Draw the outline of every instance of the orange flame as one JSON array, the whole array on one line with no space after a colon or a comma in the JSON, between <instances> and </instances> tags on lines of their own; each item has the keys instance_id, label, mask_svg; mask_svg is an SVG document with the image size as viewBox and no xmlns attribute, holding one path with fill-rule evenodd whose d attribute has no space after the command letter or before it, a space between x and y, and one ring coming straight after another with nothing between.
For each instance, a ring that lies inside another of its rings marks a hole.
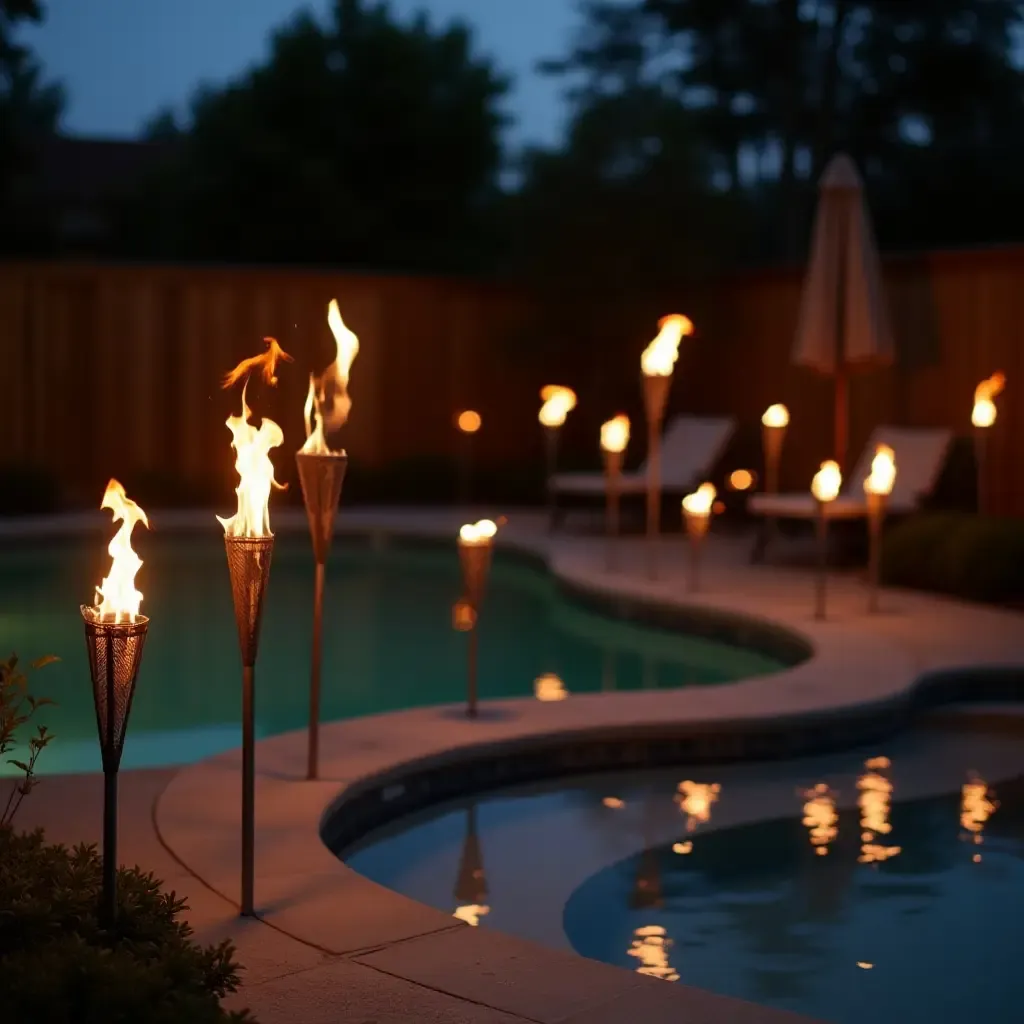
<instances>
[{"instance_id":1,"label":"orange flame","mask_svg":"<svg viewBox=\"0 0 1024 1024\"><path fill-rule=\"evenodd\" d=\"M226 424L232 435L232 446L236 452L235 468L239 475L239 484L236 490L238 505L235 515L227 519L217 516L227 536L271 536L269 517L269 497L272 487L286 489L274 479L274 468L268 452L283 443L283 432L275 422L265 416L257 430L249 421L251 411L246 402L247 379L242 391L242 415L228 417ZM225 389L260 367L264 381L274 386L277 382L274 370L278 360L292 361L273 338L267 338L268 351L262 355L244 360L223 378Z\"/></svg>"},{"instance_id":2,"label":"orange flame","mask_svg":"<svg viewBox=\"0 0 1024 1024\"><path fill-rule=\"evenodd\" d=\"M883 495L887 495L892 492L897 472L893 449L887 445L879 444L872 462L869 476L864 480L864 490L868 493Z\"/></svg>"},{"instance_id":3,"label":"orange flame","mask_svg":"<svg viewBox=\"0 0 1024 1024\"><path fill-rule=\"evenodd\" d=\"M552 673L548 673L538 677L534 682L534 693L537 700L543 702L554 702L561 701L567 698L569 693L560 677Z\"/></svg>"},{"instance_id":4,"label":"orange flame","mask_svg":"<svg viewBox=\"0 0 1024 1024\"><path fill-rule=\"evenodd\" d=\"M682 506L685 513L689 515L700 516L710 516L717 493L715 486L708 481L700 485L696 492L686 495L682 500Z\"/></svg>"},{"instance_id":5,"label":"orange flame","mask_svg":"<svg viewBox=\"0 0 1024 1024\"><path fill-rule=\"evenodd\" d=\"M819 502L830 502L837 497L841 488L842 480L841 472L838 464L832 460L827 460L821 464L819 471L815 475L812 481L811 489L814 496Z\"/></svg>"},{"instance_id":6,"label":"orange flame","mask_svg":"<svg viewBox=\"0 0 1024 1024\"><path fill-rule=\"evenodd\" d=\"M570 388L557 385L550 385L543 388L540 393L543 404L539 412L538 417L541 424L546 427L558 427L564 424L567 414L577 405L577 396Z\"/></svg>"},{"instance_id":7,"label":"orange flame","mask_svg":"<svg viewBox=\"0 0 1024 1024\"><path fill-rule=\"evenodd\" d=\"M461 543L470 546L480 546L492 543L497 531L497 526L493 521L485 519L473 524L465 524L460 528L459 539Z\"/></svg>"},{"instance_id":8,"label":"orange flame","mask_svg":"<svg viewBox=\"0 0 1024 1024\"><path fill-rule=\"evenodd\" d=\"M473 410L463 410L456 416L456 426L462 432L468 434L474 434L480 430L482 423L482 419L479 413Z\"/></svg>"},{"instance_id":9,"label":"orange flame","mask_svg":"<svg viewBox=\"0 0 1024 1024\"><path fill-rule=\"evenodd\" d=\"M768 427L781 428L787 426L790 418L788 409L784 404L777 403L768 407L762 417L762 424Z\"/></svg>"},{"instance_id":10,"label":"orange flame","mask_svg":"<svg viewBox=\"0 0 1024 1024\"><path fill-rule=\"evenodd\" d=\"M109 574L96 589L93 617L109 622L133 622L137 619L143 595L135 588L135 577L143 563L131 546L131 534L138 521L149 528L147 515L135 502L127 498L123 486L115 479L111 479L104 493L100 508L112 510L114 522L121 521L121 526L115 534L108 547L112 562Z\"/></svg>"},{"instance_id":11,"label":"orange flame","mask_svg":"<svg viewBox=\"0 0 1024 1024\"><path fill-rule=\"evenodd\" d=\"M344 323L336 300L332 299L328 307L327 320L336 344L336 358L319 377L311 374L309 388L304 408L306 440L300 451L311 454L338 455L345 453L332 451L327 445L325 433L339 428L347 421L352 404L348 391L349 375L352 363L359 351L359 339Z\"/></svg>"},{"instance_id":12,"label":"orange flame","mask_svg":"<svg viewBox=\"0 0 1024 1024\"><path fill-rule=\"evenodd\" d=\"M692 335L695 328L687 316L677 314L672 314L659 320L659 333L642 354L641 365L643 373L649 376L667 376L671 374L678 355L678 350L682 337Z\"/></svg>"},{"instance_id":13,"label":"orange flame","mask_svg":"<svg viewBox=\"0 0 1024 1024\"><path fill-rule=\"evenodd\" d=\"M600 432L601 442L601 447L606 451L614 453L622 453L628 444L630 433L630 420L625 414L619 414L612 419L602 424Z\"/></svg>"},{"instance_id":14,"label":"orange flame","mask_svg":"<svg viewBox=\"0 0 1024 1024\"><path fill-rule=\"evenodd\" d=\"M991 427L996 419L997 411L994 400L1004 389L1006 380L1005 373L997 372L988 378L980 382L975 389L974 402L972 413L972 424L976 427Z\"/></svg>"}]
</instances>

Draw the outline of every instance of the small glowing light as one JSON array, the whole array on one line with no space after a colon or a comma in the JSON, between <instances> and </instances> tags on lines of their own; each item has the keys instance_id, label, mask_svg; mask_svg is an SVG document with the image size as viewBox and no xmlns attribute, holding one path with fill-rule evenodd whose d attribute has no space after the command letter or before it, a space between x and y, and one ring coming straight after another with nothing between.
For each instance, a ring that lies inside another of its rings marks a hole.
<instances>
[{"instance_id":1,"label":"small glowing light","mask_svg":"<svg viewBox=\"0 0 1024 1024\"><path fill-rule=\"evenodd\" d=\"M452 614L453 627L456 631L467 632L473 629L475 625L477 616L476 612L469 601L461 599L453 605Z\"/></svg>"},{"instance_id":2,"label":"small glowing light","mask_svg":"<svg viewBox=\"0 0 1024 1024\"><path fill-rule=\"evenodd\" d=\"M488 914L490 909L487 905L469 904L457 907L452 916L460 920L473 927L479 926L480 922L480 918Z\"/></svg>"},{"instance_id":3,"label":"small glowing light","mask_svg":"<svg viewBox=\"0 0 1024 1024\"><path fill-rule=\"evenodd\" d=\"M897 473L893 448L880 443L876 448L876 452L872 461L870 474L864 479L864 489L866 493L880 495L889 495L892 491Z\"/></svg>"},{"instance_id":4,"label":"small glowing light","mask_svg":"<svg viewBox=\"0 0 1024 1024\"><path fill-rule=\"evenodd\" d=\"M787 426L789 422L789 412L786 406L780 403L776 403L768 407L762 416L762 424L767 427L778 428L782 428Z\"/></svg>"},{"instance_id":5,"label":"small glowing light","mask_svg":"<svg viewBox=\"0 0 1024 1024\"><path fill-rule=\"evenodd\" d=\"M891 767L889 759L885 757L877 757L865 761L866 772L857 779L858 804L861 814L860 820L862 847L858 859L859 863L880 863L898 855L902 851L900 846L886 846L876 842L877 836L890 834L892 828L889 819L893 786L890 780L881 773Z\"/></svg>"},{"instance_id":6,"label":"small glowing light","mask_svg":"<svg viewBox=\"0 0 1024 1024\"><path fill-rule=\"evenodd\" d=\"M985 824L998 808L998 803L990 798L990 791L985 781L972 773L969 781L961 787L961 806L960 823L965 833L961 838L970 838L974 845L981 845L983 841L982 833ZM981 861L981 853L975 853L971 859L976 863Z\"/></svg>"},{"instance_id":7,"label":"small glowing light","mask_svg":"<svg viewBox=\"0 0 1024 1024\"><path fill-rule=\"evenodd\" d=\"M822 856L827 855L829 845L838 835L838 815L836 810L834 797L826 784L820 783L803 794L806 800L803 806L803 825L808 828L810 841L817 855Z\"/></svg>"},{"instance_id":8,"label":"small glowing light","mask_svg":"<svg viewBox=\"0 0 1024 1024\"><path fill-rule=\"evenodd\" d=\"M621 809L625 807L625 803L621 798L611 796L603 798L602 803L605 807L612 809Z\"/></svg>"},{"instance_id":9,"label":"small glowing light","mask_svg":"<svg viewBox=\"0 0 1024 1024\"><path fill-rule=\"evenodd\" d=\"M557 385L548 385L542 389L540 394L543 404L538 414L539 421L543 426L554 428L564 425L567 414L577 405L577 397L574 391L570 388Z\"/></svg>"},{"instance_id":10,"label":"small glowing light","mask_svg":"<svg viewBox=\"0 0 1024 1024\"><path fill-rule=\"evenodd\" d=\"M862 969L867 970L873 969L874 965L872 962L859 961L855 963L857 967Z\"/></svg>"},{"instance_id":11,"label":"small glowing light","mask_svg":"<svg viewBox=\"0 0 1024 1024\"><path fill-rule=\"evenodd\" d=\"M496 534L497 526L493 521L485 519L473 524L466 524L461 527L459 537L461 543L469 545L482 545L490 543Z\"/></svg>"},{"instance_id":12,"label":"small glowing light","mask_svg":"<svg viewBox=\"0 0 1024 1024\"><path fill-rule=\"evenodd\" d=\"M547 673L537 678L534 682L534 691L536 699L543 702L554 702L561 701L567 698L569 693L560 677L552 673Z\"/></svg>"},{"instance_id":13,"label":"small glowing light","mask_svg":"<svg viewBox=\"0 0 1024 1024\"><path fill-rule=\"evenodd\" d=\"M683 842L677 842L673 844L673 852L680 855L687 855L693 851L693 843L691 839Z\"/></svg>"},{"instance_id":14,"label":"small glowing light","mask_svg":"<svg viewBox=\"0 0 1024 1024\"><path fill-rule=\"evenodd\" d=\"M694 831L698 824L709 822L711 815L711 807L718 799L721 787L719 783L707 784L686 780L678 784L676 799L679 803L681 811L687 815L687 831Z\"/></svg>"},{"instance_id":15,"label":"small glowing light","mask_svg":"<svg viewBox=\"0 0 1024 1024\"><path fill-rule=\"evenodd\" d=\"M619 414L612 419L602 424L600 434L601 446L606 452L619 453L623 452L628 444L630 433L630 420L625 414Z\"/></svg>"},{"instance_id":16,"label":"small glowing light","mask_svg":"<svg viewBox=\"0 0 1024 1024\"><path fill-rule=\"evenodd\" d=\"M997 411L994 400L1004 390L1006 378L1004 373L996 372L992 376L981 382L976 387L972 412L972 423L975 427L984 428L992 427L996 419Z\"/></svg>"},{"instance_id":17,"label":"small glowing light","mask_svg":"<svg viewBox=\"0 0 1024 1024\"><path fill-rule=\"evenodd\" d=\"M750 470L744 469L737 469L731 473L728 480L729 486L732 490L739 491L745 491L750 489L754 486L755 480L754 474Z\"/></svg>"},{"instance_id":18,"label":"small glowing light","mask_svg":"<svg viewBox=\"0 0 1024 1024\"><path fill-rule=\"evenodd\" d=\"M678 981L680 976L672 967L669 960L669 950L674 945L663 926L651 925L637 928L634 932L634 938L627 953L639 961L636 972L662 980L672 982Z\"/></svg>"},{"instance_id":19,"label":"small glowing light","mask_svg":"<svg viewBox=\"0 0 1024 1024\"><path fill-rule=\"evenodd\" d=\"M814 497L821 502L829 502L835 500L839 493L842 481L841 471L837 463L832 460L827 460L821 464L820 468L813 478L811 488Z\"/></svg>"},{"instance_id":20,"label":"small glowing light","mask_svg":"<svg viewBox=\"0 0 1024 1024\"><path fill-rule=\"evenodd\" d=\"M685 514L700 517L706 517L712 513L714 501L717 493L713 484L706 482L701 484L697 491L687 495L682 500L682 507Z\"/></svg>"},{"instance_id":21,"label":"small glowing light","mask_svg":"<svg viewBox=\"0 0 1024 1024\"><path fill-rule=\"evenodd\" d=\"M464 410L459 413L456 420L457 428L462 432L468 434L474 434L479 431L482 425L482 420L480 414L473 410Z\"/></svg>"},{"instance_id":22,"label":"small glowing light","mask_svg":"<svg viewBox=\"0 0 1024 1024\"><path fill-rule=\"evenodd\" d=\"M673 314L659 320L659 333L643 352L641 360L642 372L648 376L669 376L673 372L673 368L678 356L679 345L682 337L692 335L694 330L692 322L685 315Z\"/></svg>"}]
</instances>

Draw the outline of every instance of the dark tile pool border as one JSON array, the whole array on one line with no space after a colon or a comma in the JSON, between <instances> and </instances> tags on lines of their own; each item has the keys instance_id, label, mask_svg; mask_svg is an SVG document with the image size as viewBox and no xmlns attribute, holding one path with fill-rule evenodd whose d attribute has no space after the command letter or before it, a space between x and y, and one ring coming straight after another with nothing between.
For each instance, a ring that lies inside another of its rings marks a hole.
<instances>
[{"instance_id":1,"label":"dark tile pool border","mask_svg":"<svg viewBox=\"0 0 1024 1024\"><path fill-rule=\"evenodd\" d=\"M907 695L866 709L768 721L717 722L712 726L677 724L604 728L583 733L545 735L455 750L443 763L401 765L342 794L325 812L321 820L321 840L338 856L369 833L401 817L456 798L542 780L596 772L755 760L789 759L838 751L881 741L907 726L916 714L950 703L1016 702L1024 700L1024 667L944 670L921 677Z\"/></svg>"}]
</instances>

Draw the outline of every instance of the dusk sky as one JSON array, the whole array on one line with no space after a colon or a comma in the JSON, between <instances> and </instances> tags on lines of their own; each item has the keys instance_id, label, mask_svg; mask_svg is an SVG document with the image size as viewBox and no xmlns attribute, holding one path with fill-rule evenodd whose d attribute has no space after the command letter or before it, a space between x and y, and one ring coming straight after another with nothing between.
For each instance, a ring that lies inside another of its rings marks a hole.
<instances>
[{"instance_id":1,"label":"dusk sky","mask_svg":"<svg viewBox=\"0 0 1024 1024\"><path fill-rule=\"evenodd\" d=\"M63 130L76 134L125 137L135 134L148 117L167 103L180 107L200 81L222 82L265 54L268 32L304 7L321 16L330 6L330 0L91 0L46 0L47 16L44 26L24 31L24 40L35 48L49 75L63 81L70 97ZM536 60L563 54L578 22L575 0L391 0L391 9L405 18L424 8L439 23L459 17L474 26L479 51L493 56L516 79L507 109L518 121L510 136L513 141L556 142L563 122L562 84L535 74Z\"/></svg>"}]
</instances>

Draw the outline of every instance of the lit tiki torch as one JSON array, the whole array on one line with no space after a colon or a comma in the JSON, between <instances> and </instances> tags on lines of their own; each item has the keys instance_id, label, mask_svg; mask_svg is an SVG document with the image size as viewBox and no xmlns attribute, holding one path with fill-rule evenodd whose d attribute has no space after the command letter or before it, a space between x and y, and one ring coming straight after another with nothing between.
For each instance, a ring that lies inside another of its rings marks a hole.
<instances>
[{"instance_id":1,"label":"lit tiki torch","mask_svg":"<svg viewBox=\"0 0 1024 1024\"><path fill-rule=\"evenodd\" d=\"M994 400L1005 388L1005 375L1001 372L996 372L990 377L979 383L975 390L974 405L972 411L972 424L974 428L976 473L977 485L977 505L979 513L986 514L989 509L987 460L987 438L989 429L995 424L997 412Z\"/></svg>"},{"instance_id":2,"label":"lit tiki torch","mask_svg":"<svg viewBox=\"0 0 1024 1024\"><path fill-rule=\"evenodd\" d=\"M864 488L867 502L869 533L869 612L878 612L878 594L880 571L881 543L882 530L888 498L892 491L896 476L896 467L893 449L880 443L872 461L870 474L864 479Z\"/></svg>"},{"instance_id":3,"label":"lit tiki torch","mask_svg":"<svg viewBox=\"0 0 1024 1024\"><path fill-rule=\"evenodd\" d=\"M135 577L142 563L131 547L131 535L136 522L149 526L145 512L127 497L121 483L112 479L106 488L100 508L112 510L113 521L122 523L108 547L112 562L109 574L97 588L94 606L81 605L104 773L103 861L100 920L107 928L113 924L116 911L117 831L117 778L126 731L149 622L139 611L143 595L135 588Z\"/></svg>"},{"instance_id":4,"label":"lit tiki torch","mask_svg":"<svg viewBox=\"0 0 1024 1024\"><path fill-rule=\"evenodd\" d=\"M577 404L576 394L570 388L556 385L548 385L541 390L540 395L543 403L538 415L539 421L545 430L546 466L546 483L549 517L549 528L553 530L555 523L557 498L553 483L557 467L557 453L559 432L568 414Z\"/></svg>"},{"instance_id":5,"label":"lit tiki torch","mask_svg":"<svg viewBox=\"0 0 1024 1024\"><path fill-rule=\"evenodd\" d=\"M619 526L620 482L624 453L629 441L630 431L630 420L625 414L619 414L602 424L600 432L600 444L603 452L606 492L606 515L605 519L607 543L606 550L606 568L610 573L618 568L617 549Z\"/></svg>"},{"instance_id":6,"label":"lit tiki torch","mask_svg":"<svg viewBox=\"0 0 1024 1024\"><path fill-rule=\"evenodd\" d=\"M236 454L235 468L239 475L236 514L228 519L217 517L225 532L225 543L243 670L243 690L241 914L253 917L254 862L255 764L254 676L264 596L269 576L274 540L269 521L269 498L272 487L284 488L274 480L274 468L269 456L270 449L282 445L283 433L276 423L264 416L258 429L249 422L250 410L246 403L248 376L255 369L259 369L265 382L276 386L275 366L279 359L291 360L274 339L267 338L267 353L243 361L224 378L225 389L244 378L241 416L229 416L226 422Z\"/></svg>"},{"instance_id":7,"label":"lit tiki torch","mask_svg":"<svg viewBox=\"0 0 1024 1024\"><path fill-rule=\"evenodd\" d=\"M813 478L811 486L812 494L816 502L817 562L815 618L823 620L826 616L827 550L828 541L827 530L827 505L837 498L842 484L841 470L833 459L822 463L820 468Z\"/></svg>"},{"instance_id":8,"label":"lit tiki torch","mask_svg":"<svg viewBox=\"0 0 1024 1024\"><path fill-rule=\"evenodd\" d=\"M682 498L682 508L689 545L690 559L689 590L696 591L699 585L700 556L708 530L717 492L713 484L705 481L698 490Z\"/></svg>"},{"instance_id":9,"label":"lit tiki torch","mask_svg":"<svg viewBox=\"0 0 1024 1024\"><path fill-rule=\"evenodd\" d=\"M478 710L478 621L492 556L496 524L490 520L483 520L461 526L458 543L465 593L465 602L471 610L467 658L467 717L476 718Z\"/></svg>"},{"instance_id":10,"label":"lit tiki torch","mask_svg":"<svg viewBox=\"0 0 1024 1024\"><path fill-rule=\"evenodd\" d=\"M660 528L661 474L660 460L661 430L674 368L681 338L693 334L693 324L687 317L675 313L659 320L659 333L643 352L641 361L644 389L644 400L648 431L647 481L647 506L648 572L652 579L657 577L657 545Z\"/></svg>"},{"instance_id":11,"label":"lit tiki torch","mask_svg":"<svg viewBox=\"0 0 1024 1024\"><path fill-rule=\"evenodd\" d=\"M347 463L346 452L330 450L326 440L326 433L341 427L347 420L352 404L347 390L350 368L359 348L358 337L344 325L336 300L332 300L328 308L328 321L336 346L335 361L318 377L311 375L309 389L304 409L306 440L296 457L300 482L315 556L315 576L309 714L307 779L316 779L318 772L318 764L322 645L322 614L325 568L332 538L335 519Z\"/></svg>"}]
</instances>

